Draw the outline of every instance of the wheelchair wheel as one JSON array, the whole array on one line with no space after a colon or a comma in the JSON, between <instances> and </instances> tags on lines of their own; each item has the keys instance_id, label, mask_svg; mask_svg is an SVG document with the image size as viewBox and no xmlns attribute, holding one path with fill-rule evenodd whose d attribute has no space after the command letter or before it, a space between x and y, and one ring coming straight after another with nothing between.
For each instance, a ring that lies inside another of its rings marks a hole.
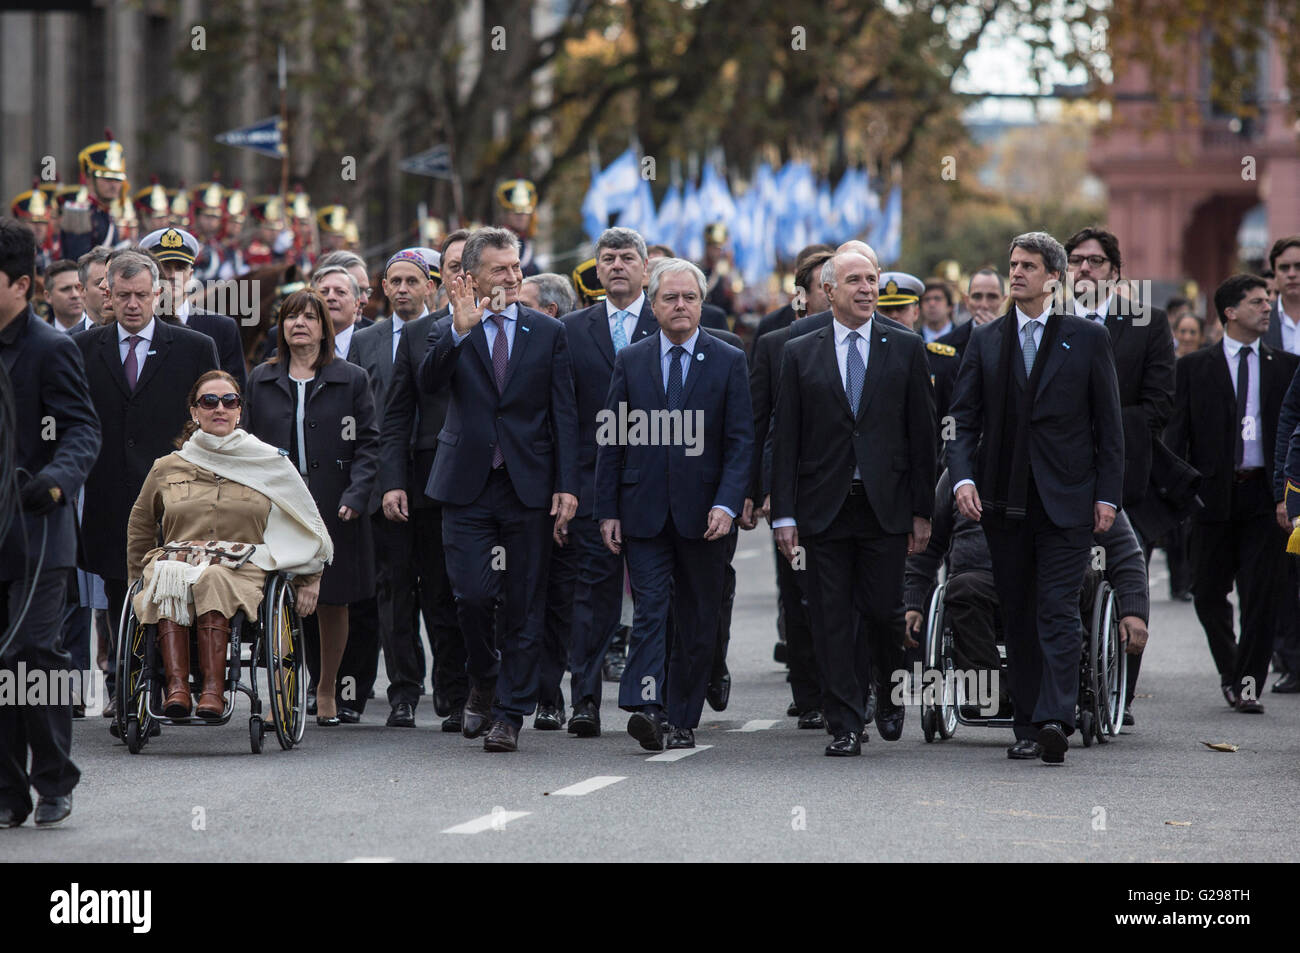
<instances>
[{"instance_id":1,"label":"wheelchair wheel","mask_svg":"<svg viewBox=\"0 0 1300 953\"><path fill-rule=\"evenodd\" d=\"M1115 592L1104 580L1098 587L1094 603L1091 631L1091 664L1095 714L1095 727L1098 740L1104 742L1118 733L1122 721L1126 680L1126 665L1119 643L1119 628Z\"/></svg>"},{"instance_id":2,"label":"wheelchair wheel","mask_svg":"<svg viewBox=\"0 0 1300 953\"><path fill-rule=\"evenodd\" d=\"M260 716L252 715L249 720L250 747L253 754L260 754L263 747L263 741L265 733L265 726Z\"/></svg>"},{"instance_id":3,"label":"wheelchair wheel","mask_svg":"<svg viewBox=\"0 0 1300 953\"><path fill-rule=\"evenodd\" d=\"M282 749L287 750L301 742L304 733L306 706L306 681L303 676L304 656L302 625L294 607L293 589L282 576L277 576L268 586L262 610L264 658L267 675L267 687L276 736Z\"/></svg>"},{"instance_id":4,"label":"wheelchair wheel","mask_svg":"<svg viewBox=\"0 0 1300 953\"><path fill-rule=\"evenodd\" d=\"M938 585L931 597L922 647L923 662L926 671L938 671L942 669L941 660L942 621L944 585ZM920 690L920 711L922 731L927 743L932 743L939 728L941 713L938 705L932 694L920 686L913 686L913 691Z\"/></svg>"},{"instance_id":5,"label":"wheelchair wheel","mask_svg":"<svg viewBox=\"0 0 1300 953\"><path fill-rule=\"evenodd\" d=\"M138 754L147 743L153 723L149 710L149 697L153 681L149 669L151 658L149 642L154 628L139 621L133 610L133 598L142 586L138 581L130 590L124 603L118 634L116 699L117 703L116 723L119 737L126 741L130 754Z\"/></svg>"},{"instance_id":6,"label":"wheelchair wheel","mask_svg":"<svg viewBox=\"0 0 1300 953\"><path fill-rule=\"evenodd\" d=\"M1091 711L1085 709L1079 713L1078 724L1078 729L1084 747L1091 747L1094 741L1096 728L1095 719Z\"/></svg>"},{"instance_id":7,"label":"wheelchair wheel","mask_svg":"<svg viewBox=\"0 0 1300 953\"><path fill-rule=\"evenodd\" d=\"M937 722L936 709L933 707L927 707L923 704L921 715L921 724L924 738L927 743L934 743L936 732L936 720Z\"/></svg>"}]
</instances>

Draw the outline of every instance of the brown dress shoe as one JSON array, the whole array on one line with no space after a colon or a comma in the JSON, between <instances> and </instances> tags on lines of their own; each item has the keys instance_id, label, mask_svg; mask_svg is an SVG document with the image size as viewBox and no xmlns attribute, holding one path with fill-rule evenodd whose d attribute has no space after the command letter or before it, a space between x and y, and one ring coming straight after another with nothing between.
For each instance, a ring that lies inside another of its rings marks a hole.
<instances>
[{"instance_id":1,"label":"brown dress shoe","mask_svg":"<svg viewBox=\"0 0 1300 953\"><path fill-rule=\"evenodd\" d=\"M508 722L500 721L494 721L484 743L484 750L490 752L516 752L517 748L518 729Z\"/></svg>"},{"instance_id":2,"label":"brown dress shoe","mask_svg":"<svg viewBox=\"0 0 1300 953\"><path fill-rule=\"evenodd\" d=\"M159 648L161 652L165 676L166 695L163 707L163 715L168 718L185 718L191 714L191 699L189 687L190 657L189 628L167 619L159 619L157 627Z\"/></svg>"},{"instance_id":3,"label":"brown dress shoe","mask_svg":"<svg viewBox=\"0 0 1300 953\"><path fill-rule=\"evenodd\" d=\"M197 626L200 667L202 674L202 687L196 711L199 717L210 719L220 719L224 713L224 685L230 628L229 620L218 611L212 610L199 616Z\"/></svg>"}]
</instances>

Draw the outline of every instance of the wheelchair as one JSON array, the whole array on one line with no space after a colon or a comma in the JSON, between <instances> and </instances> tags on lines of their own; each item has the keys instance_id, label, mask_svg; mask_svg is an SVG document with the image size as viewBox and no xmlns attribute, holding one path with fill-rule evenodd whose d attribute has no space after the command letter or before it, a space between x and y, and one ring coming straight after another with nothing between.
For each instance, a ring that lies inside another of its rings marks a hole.
<instances>
[{"instance_id":1,"label":"wheelchair","mask_svg":"<svg viewBox=\"0 0 1300 953\"><path fill-rule=\"evenodd\" d=\"M1079 670L1079 686L1076 727L1086 748L1095 742L1104 743L1119 734L1127 701L1127 656L1121 641L1116 594L1101 571L1088 568L1080 591L1080 620L1084 633ZM921 724L926 743L953 738L958 725L1003 728L1013 727L1013 718L970 714L964 681L956 676L953 647L955 635L945 618L946 581L938 584L930 600L924 627L923 662L926 669L940 673L942 680L933 693L921 695ZM1006 677L1006 645L998 642L1002 678Z\"/></svg>"},{"instance_id":2,"label":"wheelchair","mask_svg":"<svg viewBox=\"0 0 1300 953\"><path fill-rule=\"evenodd\" d=\"M268 574L257 619L250 622L241 609L231 621L226 677L223 685L224 711L218 720L194 716L172 719L161 715L161 694L165 682L155 625L140 623L133 610L133 598L143 585L138 580L130 590L123 609L117 646L117 731L132 755L142 752L155 724L182 726L221 726L232 719L238 692L250 699L249 740L252 753L261 753L266 730L257 673L258 666L265 668L273 729L281 748L287 751L303 740L306 712L306 680L304 676L304 646L301 620L295 609L293 589L284 573ZM201 683L195 634L192 626L191 663L192 692L196 694ZM242 647L249 647L248 659L243 658ZM246 669L247 683L240 679Z\"/></svg>"}]
</instances>

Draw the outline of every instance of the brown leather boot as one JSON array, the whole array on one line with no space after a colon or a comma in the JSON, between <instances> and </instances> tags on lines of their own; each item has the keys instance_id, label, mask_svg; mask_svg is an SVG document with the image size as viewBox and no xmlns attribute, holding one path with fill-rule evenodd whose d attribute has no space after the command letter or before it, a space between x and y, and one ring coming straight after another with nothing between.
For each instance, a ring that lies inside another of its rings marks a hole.
<instances>
[{"instance_id":1,"label":"brown leather boot","mask_svg":"<svg viewBox=\"0 0 1300 953\"><path fill-rule=\"evenodd\" d=\"M213 610L201 614L197 621L198 644L202 682L202 688L196 711L199 717L218 720L224 713L223 690L230 633L230 621L218 611Z\"/></svg>"},{"instance_id":2,"label":"brown leather boot","mask_svg":"<svg viewBox=\"0 0 1300 953\"><path fill-rule=\"evenodd\" d=\"M157 628L159 648L161 652L165 676L166 694L162 712L166 718L183 718L191 715L191 698L189 688L190 655L189 646L189 628L167 619L159 619Z\"/></svg>"}]
</instances>

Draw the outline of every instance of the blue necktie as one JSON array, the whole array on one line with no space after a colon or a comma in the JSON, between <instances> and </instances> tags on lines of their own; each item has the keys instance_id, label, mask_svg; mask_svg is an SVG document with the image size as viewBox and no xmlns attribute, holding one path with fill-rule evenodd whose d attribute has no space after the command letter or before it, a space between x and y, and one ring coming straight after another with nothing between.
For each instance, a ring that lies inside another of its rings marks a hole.
<instances>
[{"instance_id":1,"label":"blue necktie","mask_svg":"<svg viewBox=\"0 0 1300 953\"><path fill-rule=\"evenodd\" d=\"M685 351L684 347L675 344L670 350L670 364L667 388L667 401L669 410L675 410L680 409L682 396L682 379L681 358Z\"/></svg>"},{"instance_id":2,"label":"blue necktie","mask_svg":"<svg viewBox=\"0 0 1300 953\"><path fill-rule=\"evenodd\" d=\"M858 349L857 342L861 339L861 335L856 331L852 331L847 335L848 347L846 366L846 392L852 413L856 417L858 412L865 376L865 367L861 354Z\"/></svg>"},{"instance_id":3,"label":"blue necktie","mask_svg":"<svg viewBox=\"0 0 1300 953\"><path fill-rule=\"evenodd\" d=\"M1035 361L1037 350L1037 344L1035 340L1035 329L1038 324L1038 320L1034 319L1026 323L1024 331L1024 341L1022 350L1025 370L1027 377L1031 372Z\"/></svg>"},{"instance_id":4,"label":"blue necktie","mask_svg":"<svg viewBox=\"0 0 1300 953\"><path fill-rule=\"evenodd\" d=\"M624 321L630 312L623 310L617 310L613 316L615 320L612 337L615 354L628 344Z\"/></svg>"}]
</instances>

